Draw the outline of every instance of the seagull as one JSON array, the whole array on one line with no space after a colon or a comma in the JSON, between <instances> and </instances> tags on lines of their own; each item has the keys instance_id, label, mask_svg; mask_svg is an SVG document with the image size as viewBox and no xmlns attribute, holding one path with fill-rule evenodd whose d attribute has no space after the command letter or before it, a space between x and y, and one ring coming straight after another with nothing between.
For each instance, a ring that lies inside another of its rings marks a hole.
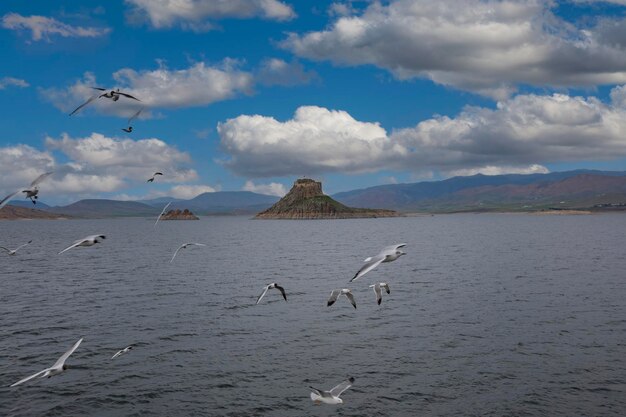
<instances>
[{"instance_id":1,"label":"seagull","mask_svg":"<svg viewBox=\"0 0 626 417\"><path fill-rule=\"evenodd\" d=\"M160 172L155 172L153 176L149 179L146 181L149 182L149 183L154 181L156 176L159 175L164 175Z\"/></svg>"},{"instance_id":2,"label":"seagull","mask_svg":"<svg viewBox=\"0 0 626 417\"><path fill-rule=\"evenodd\" d=\"M8 255L15 255L18 250L28 245L33 241L31 240L26 243L20 246L13 250L11 250L5 247L0 246L0 249L7 251Z\"/></svg>"},{"instance_id":3,"label":"seagull","mask_svg":"<svg viewBox=\"0 0 626 417\"><path fill-rule=\"evenodd\" d=\"M35 179L26 190L18 190L8 195L0 201L0 209L6 205L15 195L21 192L26 194L25 198L30 198L34 205L38 196L39 188L36 186L44 180L49 176L53 174L53 172L48 172L43 174L42 174Z\"/></svg>"},{"instance_id":4,"label":"seagull","mask_svg":"<svg viewBox=\"0 0 626 417\"><path fill-rule=\"evenodd\" d=\"M181 245L175 252L171 260L170 259L170 263L172 263L174 259L177 255L180 250L183 249L187 248L189 246L206 246L205 244L197 243L186 243L182 245Z\"/></svg>"},{"instance_id":5,"label":"seagull","mask_svg":"<svg viewBox=\"0 0 626 417\"><path fill-rule=\"evenodd\" d=\"M87 247L95 245L97 243L99 243L106 238L104 235L92 235L76 241L70 246L66 248L58 253L59 255L71 249L79 246L83 246ZM102 239L100 240L97 239Z\"/></svg>"},{"instance_id":6,"label":"seagull","mask_svg":"<svg viewBox=\"0 0 626 417\"><path fill-rule=\"evenodd\" d=\"M111 357L111 359L114 359L130 351L134 347L131 345L127 347L121 350L120 350Z\"/></svg>"},{"instance_id":7,"label":"seagull","mask_svg":"<svg viewBox=\"0 0 626 417\"><path fill-rule=\"evenodd\" d=\"M83 340L83 337L73 345L71 349L66 352L56 361L54 365L28 377L21 380L11 385L13 387L21 384L36 378L52 377L61 373L69 367L64 363L75 350L76 350Z\"/></svg>"},{"instance_id":8,"label":"seagull","mask_svg":"<svg viewBox=\"0 0 626 417\"><path fill-rule=\"evenodd\" d=\"M156 222L155 222L154 226L155 228L160 219L165 213L165 212L169 206L170 206L172 202L168 202L166 206L163 209L157 218Z\"/></svg>"},{"instance_id":9,"label":"seagull","mask_svg":"<svg viewBox=\"0 0 626 417\"><path fill-rule=\"evenodd\" d=\"M391 262L397 259L401 256L407 254L399 249L407 245L405 243L401 243L383 248L379 253L379 254L373 257L369 257L363 261L366 262L350 281L351 282L359 278L367 273L377 267L380 263Z\"/></svg>"},{"instance_id":10,"label":"seagull","mask_svg":"<svg viewBox=\"0 0 626 417\"><path fill-rule=\"evenodd\" d=\"M130 133L133 131L133 127L131 125L131 121L139 116L140 114L143 110L143 108L140 109L128 119L128 128L122 128L122 130L128 133Z\"/></svg>"},{"instance_id":11,"label":"seagull","mask_svg":"<svg viewBox=\"0 0 626 417\"><path fill-rule=\"evenodd\" d=\"M379 283L368 286L371 288L373 287L373 289L376 295L378 305L380 305L382 301L382 293L381 288L383 288L386 290L387 294L390 294L390 290L388 284L384 282Z\"/></svg>"},{"instance_id":12,"label":"seagull","mask_svg":"<svg viewBox=\"0 0 626 417\"><path fill-rule=\"evenodd\" d=\"M119 89L107 91L108 90L103 88L97 87L91 87L92 89L100 91L105 91L102 94L98 93L89 98L86 102L77 107L75 110L70 113L70 117L76 113L83 108L95 100L99 98L107 98L113 101L118 101L121 96L122 96L138 101L142 101L137 98L127 93L121 92L120 93Z\"/></svg>"},{"instance_id":13,"label":"seagull","mask_svg":"<svg viewBox=\"0 0 626 417\"><path fill-rule=\"evenodd\" d=\"M337 289L332 291L329 300L328 298L327 306L330 306L334 304L339 296L341 295L345 295L356 310L356 304L353 295L350 289Z\"/></svg>"},{"instance_id":14,"label":"seagull","mask_svg":"<svg viewBox=\"0 0 626 417\"><path fill-rule=\"evenodd\" d=\"M311 387L309 387L312 391L310 395L311 400L317 404L324 403L333 405L338 404L342 404L343 400L339 396L345 391L353 385L355 379L352 377L344 381L330 390L331 391L325 391L321 390Z\"/></svg>"},{"instance_id":15,"label":"seagull","mask_svg":"<svg viewBox=\"0 0 626 417\"><path fill-rule=\"evenodd\" d=\"M286 292L285 294L284 288L280 286L276 283L272 283L264 287L264 289L262 293L258 298L256 302L257 306L261 300L265 295L267 293L269 289L278 289L281 293L286 302L287 301Z\"/></svg>"}]
</instances>

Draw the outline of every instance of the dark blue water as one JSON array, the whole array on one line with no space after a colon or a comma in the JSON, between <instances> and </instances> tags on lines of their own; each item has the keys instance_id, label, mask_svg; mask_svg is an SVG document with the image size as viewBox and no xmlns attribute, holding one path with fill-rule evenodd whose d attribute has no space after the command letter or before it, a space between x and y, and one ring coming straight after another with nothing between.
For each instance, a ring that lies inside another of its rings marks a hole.
<instances>
[{"instance_id":1,"label":"dark blue water","mask_svg":"<svg viewBox=\"0 0 626 417\"><path fill-rule=\"evenodd\" d=\"M622 215L566 216L496 215L454 215L388 219L316 221L254 221L238 217L205 218L196 222L162 222L153 230L153 220L143 219L0 222L0 245L16 246L34 237L35 241L15 257L0 257L0 415L25 416L201 415L206 416L352 416L459 415L486 416L623 415L626 405L626 220ZM405 242L407 255L347 284L364 259L387 245ZM62 375L13 388L6 386L53 364L80 336L85 340L67 363L73 368ZM343 394L343 406L314 405L309 398L308 385L329 389L349 376L355 376L354 386ZM103 244L55 255L74 240L98 232L108 236ZM328 309L325 302L332 288L352 288L359 309L355 310L344 298ZM264 285L276 281L287 289L288 303L271 291L258 307L254 304ZM388 281L392 291L378 307L369 283ZM207 247L182 250L172 265L168 262L177 246L188 241L207 243ZM111 362L110 356L131 343L135 350Z\"/></svg>"}]
</instances>

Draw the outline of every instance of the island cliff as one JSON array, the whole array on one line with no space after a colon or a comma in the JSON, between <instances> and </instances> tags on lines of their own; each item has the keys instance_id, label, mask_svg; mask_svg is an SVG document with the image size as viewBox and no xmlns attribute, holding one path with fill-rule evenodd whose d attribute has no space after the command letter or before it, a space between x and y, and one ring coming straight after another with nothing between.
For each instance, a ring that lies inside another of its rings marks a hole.
<instances>
[{"instance_id":1,"label":"island cliff","mask_svg":"<svg viewBox=\"0 0 626 417\"><path fill-rule=\"evenodd\" d=\"M344 205L336 201L322 192L322 183L311 179L297 179L290 191L280 200L270 208L256 215L256 219L336 219L359 218L393 217L398 216L397 212L391 210L352 208Z\"/></svg>"},{"instance_id":2,"label":"island cliff","mask_svg":"<svg viewBox=\"0 0 626 417\"><path fill-rule=\"evenodd\" d=\"M192 212L185 208L182 212L179 208L175 210L171 210L169 211L161 217L161 220L199 220L199 218L192 213Z\"/></svg>"}]
</instances>

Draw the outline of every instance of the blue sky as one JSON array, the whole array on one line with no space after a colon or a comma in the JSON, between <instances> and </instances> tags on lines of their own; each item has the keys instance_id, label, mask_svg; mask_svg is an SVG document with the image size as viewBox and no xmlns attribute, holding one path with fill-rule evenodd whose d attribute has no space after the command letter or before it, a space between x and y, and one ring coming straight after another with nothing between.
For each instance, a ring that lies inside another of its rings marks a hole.
<instances>
[{"instance_id":1,"label":"blue sky","mask_svg":"<svg viewBox=\"0 0 626 417\"><path fill-rule=\"evenodd\" d=\"M281 195L295 179L304 175L322 179L328 193L387 183L438 179L456 175L543 172L583 168L622 170L626 168L626 10L625 1L410 1L366 2L250 0L112 1L4 1L0 5L0 41L4 47L0 76L0 102L3 128L0 143L0 190L7 193L28 184L42 172L56 171L42 186L42 201L63 203L89 197L137 199L165 196L188 198L205 191L242 189ZM141 98L142 115L129 135L121 130L139 104L123 98L116 102L100 98L70 118L69 113L93 94L92 86L120 89ZM148 186L144 181L156 170L167 174Z\"/></svg>"}]
</instances>

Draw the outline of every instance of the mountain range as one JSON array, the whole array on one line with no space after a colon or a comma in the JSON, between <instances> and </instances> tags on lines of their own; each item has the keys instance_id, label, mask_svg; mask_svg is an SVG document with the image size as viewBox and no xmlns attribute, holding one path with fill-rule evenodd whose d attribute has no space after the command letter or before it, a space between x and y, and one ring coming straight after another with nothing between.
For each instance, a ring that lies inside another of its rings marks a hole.
<instances>
[{"instance_id":1,"label":"mountain range","mask_svg":"<svg viewBox=\"0 0 626 417\"><path fill-rule=\"evenodd\" d=\"M439 213L473 211L533 211L551 209L626 210L626 171L616 171L576 170L543 174L476 175L450 178L445 180L383 185L338 193L331 197L343 204L354 207L388 209L404 212L422 212ZM201 194L188 200L165 197L140 201L122 201L99 199L81 200L68 205L51 207L39 201L35 208L29 200L13 200L11 205L37 209L52 213L75 217L157 216L167 203L171 202L170 209L188 209L199 215L243 214L250 215L263 211L278 201L278 197L243 191L225 191Z\"/></svg>"}]
</instances>

